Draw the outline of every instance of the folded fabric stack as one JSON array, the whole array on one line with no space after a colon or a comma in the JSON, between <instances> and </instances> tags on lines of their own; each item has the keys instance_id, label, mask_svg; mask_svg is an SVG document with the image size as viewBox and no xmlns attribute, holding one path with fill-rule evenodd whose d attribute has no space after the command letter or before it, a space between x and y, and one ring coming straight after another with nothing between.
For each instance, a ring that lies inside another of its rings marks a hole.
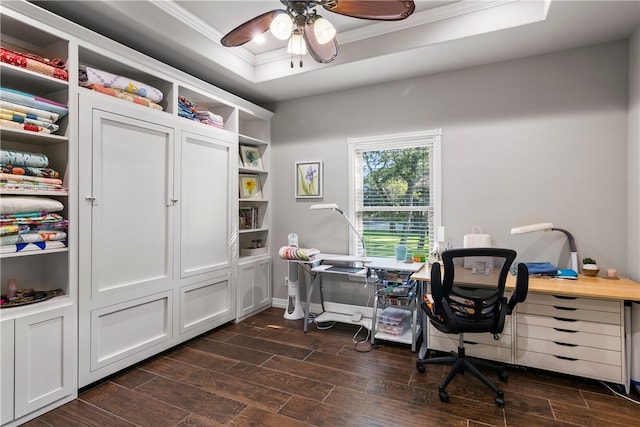
<instances>
[{"instance_id":1,"label":"folded fabric stack","mask_svg":"<svg viewBox=\"0 0 640 427\"><path fill-rule=\"evenodd\" d=\"M197 104L193 103L183 96L179 96L178 103L178 115L181 117L186 118L190 120L196 120Z\"/></svg>"},{"instance_id":2,"label":"folded fabric stack","mask_svg":"<svg viewBox=\"0 0 640 427\"><path fill-rule=\"evenodd\" d=\"M49 198L25 196L5 196L0 199L0 253L9 253L35 251L60 248L66 247L68 223L61 215L54 213L61 211L64 207L61 202Z\"/></svg>"},{"instance_id":3,"label":"folded fabric stack","mask_svg":"<svg viewBox=\"0 0 640 427\"><path fill-rule=\"evenodd\" d=\"M17 52L7 48L0 47L0 62L6 63L33 71L62 80L68 81L68 71L65 69L66 67L65 61L59 58L50 59L44 58L34 54Z\"/></svg>"},{"instance_id":4,"label":"folded fabric stack","mask_svg":"<svg viewBox=\"0 0 640 427\"><path fill-rule=\"evenodd\" d=\"M105 71L90 67L82 64L79 68L79 84L95 91L134 103L158 110L164 110L159 104L163 99L163 93L158 89L150 85L122 76L109 73Z\"/></svg>"},{"instance_id":5,"label":"folded fabric stack","mask_svg":"<svg viewBox=\"0 0 640 427\"><path fill-rule=\"evenodd\" d=\"M0 149L0 189L4 190L49 191L64 191L59 172L49 167L49 158L44 154Z\"/></svg>"},{"instance_id":6,"label":"folded fabric stack","mask_svg":"<svg viewBox=\"0 0 640 427\"><path fill-rule=\"evenodd\" d=\"M212 112L203 110L198 110L196 113L196 119L202 123L219 128L224 128L224 122L222 116L216 114Z\"/></svg>"},{"instance_id":7,"label":"folded fabric stack","mask_svg":"<svg viewBox=\"0 0 640 427\"><path fill-rule=\"evenodd\" d=\"M223 117L207 110L199 110L197 104L192 102L183 96L179 96L178 105L178 115L181 117L200 122L204 124L220 128L224 127Z\"/></svg>"},{"instance_id":8,"label":"folded fabric stack","mask_svg":"<svg viewBox=\"0 0 640 427\"><path fill-rule=\"evenodd\" d=\"M298 248L294 246L284 246L279 249L279 255L281 259L288 260L297 260L308 261L312 259L316 255L320 253L320 251L316 249L312 248L304 249L306 248Z\"/></svg>"},{"instance_id":9,"label":"folded fabric stack","mask_svg":"<svg viewBox=\"0 0 640 427\"><path fill-rule=\"evenodd\" d=\"M55 123L68 112L68 107L63 104L44 98L27 93L11 89L0 87L0 126L6 128L24 130L42 133L54 133L59 130L59 126Z\"/></svg>"}]
</instances>

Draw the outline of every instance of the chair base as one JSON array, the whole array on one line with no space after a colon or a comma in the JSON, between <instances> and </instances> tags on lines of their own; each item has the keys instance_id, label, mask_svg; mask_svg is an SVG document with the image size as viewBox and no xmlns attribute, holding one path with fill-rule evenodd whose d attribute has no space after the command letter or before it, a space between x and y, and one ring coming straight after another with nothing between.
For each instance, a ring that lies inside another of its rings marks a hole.
<instances>
[{"instance_id":1,"label":"chair base","mask_svg":"<svg viewBox=\"0 0 640 427\"><path fill-rule=\"evenodd\" d=\"M446 377L444 381L439 387L439 397L442 402L448 402L449 398L446 388L457 374L463 374L468 371L491 389L496 395L495 402L498 407L504 407L505 403L503 391L499 389L497 385L489 379L477 369L476 364L482 366L492 368L498 370L499 379L505 382L508 376L504 368L482 360L473 359L473 364L465 355L465 351L464 347L458 347L458 354L452 352L452 356L428 358L428 352L426 358L417 360L416 365L417 370L421 373L425 373L425 365L431 364L446 365L451 365L453 366Z\"/></svg>"}]
</instances>

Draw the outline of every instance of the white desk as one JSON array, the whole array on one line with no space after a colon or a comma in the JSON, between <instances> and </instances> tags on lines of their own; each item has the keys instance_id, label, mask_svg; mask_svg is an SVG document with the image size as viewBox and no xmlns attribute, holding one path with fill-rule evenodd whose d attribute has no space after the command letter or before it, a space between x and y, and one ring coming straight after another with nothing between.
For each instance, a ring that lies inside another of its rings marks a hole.
<instances>
[{"instance_id":1,"label":"white desk","mask_svg":"<svg viewBox=\"0 0 640 427\"><path fill-rule=\"evenodd\" d=\"M400 271L411 274L423 269L424 263L407 263L390 258L372 257L360 257L345 255L320 253L308 261L299 261L300 263L311 265L310 271L311 279L310 284L307 288L307 301L304 310L305 315L304 322L304 331L307 332L310 321L309 314L311 300L314 290L319 283L322 313L315 317L314 322L338 322L363 326L372 332L372 343L375 338L375 323L373 319L374 308L355 306L350 306L353 310L336 311L338 307L333 303L324 301L322 286L322 276L326 274L333 274L357 278L359 282L367 280L371 275L371 270ZM343 271L335 269L336 264L353 263L362 263L362 268L352 271ZM354 319L354 312L362 313L362 317L358 320ZM371 292L375 293L375 286L371 283ZM388 339L387 336L380 339Z\"/></svg>"}]
</instances>

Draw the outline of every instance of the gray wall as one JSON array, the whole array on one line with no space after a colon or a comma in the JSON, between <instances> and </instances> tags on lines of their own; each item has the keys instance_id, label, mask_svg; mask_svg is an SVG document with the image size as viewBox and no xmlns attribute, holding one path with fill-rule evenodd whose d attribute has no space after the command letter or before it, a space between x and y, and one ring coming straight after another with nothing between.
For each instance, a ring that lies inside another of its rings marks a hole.
<instances>
[{"instance_id":1,"label":"gray wall","mask_svg":"<svg viewBox=\"0 0 640 427\"><path fill-rule=\"evenodd\" d=\"M629 115L628 136L629 140L628 157L628 205L628 233L629 237L627 261L629 277L640 282L640 27L630 39L629 58Z\"/></svg>"},{"instance_id":2,"label":"gray wall","mask_svg":"<svg viewBox=\"0 0 640 427\"><path fill-rule=\"evenodd\" d=\"M494 246L512 247L518 251L520 261L551 261L564 268L569 264L568 246L563 233L554 232L510 236L510 227L538 222L551 222L557 227L568 229L575 237L580 258L588 256L596 259L602 268L616 268L621 275L629 275L633 267L627 257L627 249L638 245L638 235L628 237L628 155L639 143L628 144L628 101L629 43L621 41L351 90L277 103L272 127L272 151L273 219L271 240L274 252L287 242L287 233L298 233L301 247L315 247L325 252L348 253L347 225L339 215L324 211L308 211L312 203L336 203L344 209L348 207L347 138L442 128L443 204L442 215L448 241L455 247L461 247L463 237L476 223L492 236ZM295 200L293 184L294 161L321 159L324 163L324 198L320 200ZM275 257L273 270L274 298L286 298L285 278L288 265ZM638 164L631 163L637 177Z\"/></svg>"}]
</instances>

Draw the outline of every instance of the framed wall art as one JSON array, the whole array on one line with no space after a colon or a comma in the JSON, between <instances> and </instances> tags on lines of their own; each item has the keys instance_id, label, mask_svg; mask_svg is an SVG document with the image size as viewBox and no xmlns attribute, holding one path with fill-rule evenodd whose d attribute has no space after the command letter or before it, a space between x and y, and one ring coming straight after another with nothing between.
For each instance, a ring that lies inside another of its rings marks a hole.
<instances>
[{"instance_id":1,"label":"framed wall art","mask_svg":"<svg viewBox=\"0 0 640 427\"><path fill-rule=\"evenodd\" d=\"M239 183L240 199L245 200L258 200L262 199L261 187L260 182L260 178L258 175L248 174L239 174Z\"/></svg>"},{"instance_id":2,"label":"framed wall art","mask_svg":"<svg viewBox=\"0 0 640 427\"><path fill-rule=\"evenodd\" d=\"M261 160L261 156L260 151L257 147L241 145L240 148L240 154L243 164L245 168L250 168L261 169L263 168Z\"/></svg>"},{"instance_id":3,"label":"framed wall art","mask_svg":"<svg viewBox=\"0 0 640 427\"><path fill-rule=\"evenodd\" d=\"M295 198L323 198L323 165L322 161L308 161L306 162L295 162Z\"/></svg>"}]
</instances>

